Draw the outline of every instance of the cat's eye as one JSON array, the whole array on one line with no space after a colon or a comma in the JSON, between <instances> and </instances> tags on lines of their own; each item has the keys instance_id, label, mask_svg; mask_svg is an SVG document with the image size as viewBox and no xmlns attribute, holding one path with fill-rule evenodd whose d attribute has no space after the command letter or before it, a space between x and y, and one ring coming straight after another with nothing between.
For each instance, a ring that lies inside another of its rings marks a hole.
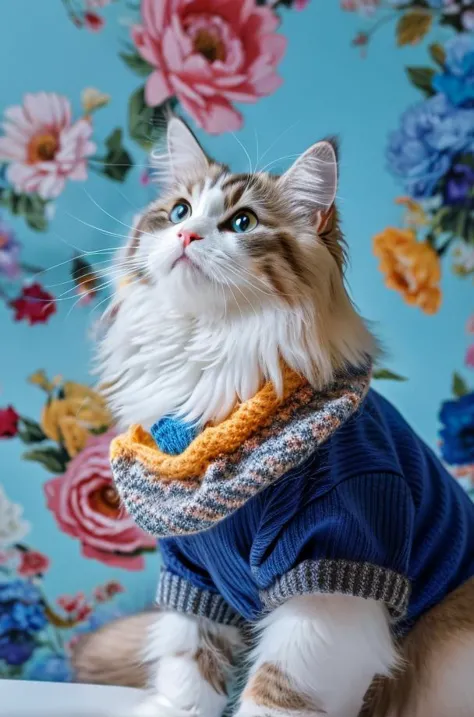
<instances>
[{"instance_id":1,"label":"cat's eye","mask_svg":"<svg viewBox=\"0 0 474 717\"><path fill-rule=\"evenodd\" d=\"M230 221L230 226L231 230L237 233L246 233L251 231L256 228L258 224L258 220L256 215L252 211L248 210L241 210L232 217Z\"/></svg>"},{"instance_id":2,"label":"cat's eye","mask_svg":"<svg viewBox=\"0 0 474 717\"><path fill-rule=\"evenodd\" d=\"M169 216L170 221L177 224L185 220L186 218L190 217L192 212L191 207L186 201L182 200L175 204L170 213Z\"/></svg>"}]
</instances>

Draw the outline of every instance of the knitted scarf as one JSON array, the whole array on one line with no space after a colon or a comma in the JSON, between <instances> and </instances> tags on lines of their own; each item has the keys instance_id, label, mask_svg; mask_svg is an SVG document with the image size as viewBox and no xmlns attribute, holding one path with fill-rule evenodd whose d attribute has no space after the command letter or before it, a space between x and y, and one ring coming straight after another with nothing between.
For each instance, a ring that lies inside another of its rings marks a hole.
<instances>
[{"instance_id":1,"label":"knitted scarf","mask_svg":"<svg viewBox=\"0 0 474 717\"><path fill-rule=\"evenodd\" d=\"M116 438L111 445L111 464L116 485L125 507L142 529L158 538L196 533L208 529L237 510L256 494L299 466L356 411L369 389L371 368L366 366L342 374L323 391L317 391L303 378L288 368L284 369L283 393L279 396L271 383L267 383L254 397L238 406L228 419L217 425L207 427L196 436L191 429L187 440L180 445L178 454L173 446L177 441L160 441L160 426L155 424L154 437L139 426L132 426L127 433Z\"/></svg>"}]
</instances>

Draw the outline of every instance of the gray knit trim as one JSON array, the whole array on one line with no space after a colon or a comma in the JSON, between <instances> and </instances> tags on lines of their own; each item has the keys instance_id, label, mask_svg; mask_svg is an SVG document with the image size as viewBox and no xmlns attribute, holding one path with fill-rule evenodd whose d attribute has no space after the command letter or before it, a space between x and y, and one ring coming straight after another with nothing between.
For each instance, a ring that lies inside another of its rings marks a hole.
<instances>
[{"instance_id":1,"label":"gray knit trim","mask_svg":"<svg viewBox=\"0 0 474 717\"><path fill-rule=\"evenodd\" d=\"M157 604L180 612L206 618L217 623L237 626L243 622L243 618L231 608L225 600L218 594L204 589L198 588L188 581L165 570L161 570L156 599Z\"/></svg>"},{"instance_id":2,"label":"gray knit trim","mask_svg":"<svg viewBox=\"0 0 474 717\"><path fill-rule=\"evenodd\" d=\"M410 582L406 577L395 572L366 562L360 563L342 560L321 559L316 561L307 560L285 574L274 583L271 588L260 593L260 598L267 609L275 609L291 597L314 593L338 593L377 600L385 603L391 615L397 621L405 615L410 595Z\"/></svg>"}]
</instances>

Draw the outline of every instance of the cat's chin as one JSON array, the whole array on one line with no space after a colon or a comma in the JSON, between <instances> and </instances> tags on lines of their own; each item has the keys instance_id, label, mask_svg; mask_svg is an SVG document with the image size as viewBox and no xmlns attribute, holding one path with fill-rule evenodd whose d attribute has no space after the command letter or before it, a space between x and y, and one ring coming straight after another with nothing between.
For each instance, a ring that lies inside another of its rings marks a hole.
<instances>
[{"instance_id":1,"label":"cat's chin","mask_svg":"<svg viewBox=\"0 0 474 717\"><path fill-rule=\"evenodd\" d=\"M219 312L219 307L223 299L223 290L216 285L207 275L204 269L191 260L179 259L168 274L158 282L160 298L176 310L184 314L198 316L203 314Z\"/></svg>"}]
</instances>

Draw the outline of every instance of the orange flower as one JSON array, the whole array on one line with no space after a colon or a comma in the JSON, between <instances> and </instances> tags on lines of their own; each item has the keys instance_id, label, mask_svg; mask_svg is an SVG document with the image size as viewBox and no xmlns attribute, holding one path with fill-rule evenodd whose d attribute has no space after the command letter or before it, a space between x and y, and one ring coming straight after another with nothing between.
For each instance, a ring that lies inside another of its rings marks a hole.
<instances>
[{"instance_id":1,"label":"orange flower","mask_svg":"<svg viewBox=\"0 0 474 717\"><path fill-rule=\"evenodd\" d=\"M51 398L44 407L41 418L41 425L44 432L50 439L58 442L62 441L70 457L74 457L83 450L91 433L107 428L113 423L112 417L108 410L104 399L95 391L86 386L71 381L67 381L62 384L61 398Z\"/></svg>"},{"instance_id":2,"label":"orange flower","mask_svg":"<svg viewBox=\"0 0 474 717\"><path fill-rule=\"evenodd\" d=\"M379 268L385 275L385 282L386 286L401 293L404 299L408 304L417 306L427 314L433 314L438 311L441 303L441 291L439 286L441 275L439 258L436 252L428 243L417 241L415 232L410 229L403 230L391 227L387 227L383 232L375 236L373 240L373 247L374 253L380 260Z\"/></svg>"}]
</instances>

